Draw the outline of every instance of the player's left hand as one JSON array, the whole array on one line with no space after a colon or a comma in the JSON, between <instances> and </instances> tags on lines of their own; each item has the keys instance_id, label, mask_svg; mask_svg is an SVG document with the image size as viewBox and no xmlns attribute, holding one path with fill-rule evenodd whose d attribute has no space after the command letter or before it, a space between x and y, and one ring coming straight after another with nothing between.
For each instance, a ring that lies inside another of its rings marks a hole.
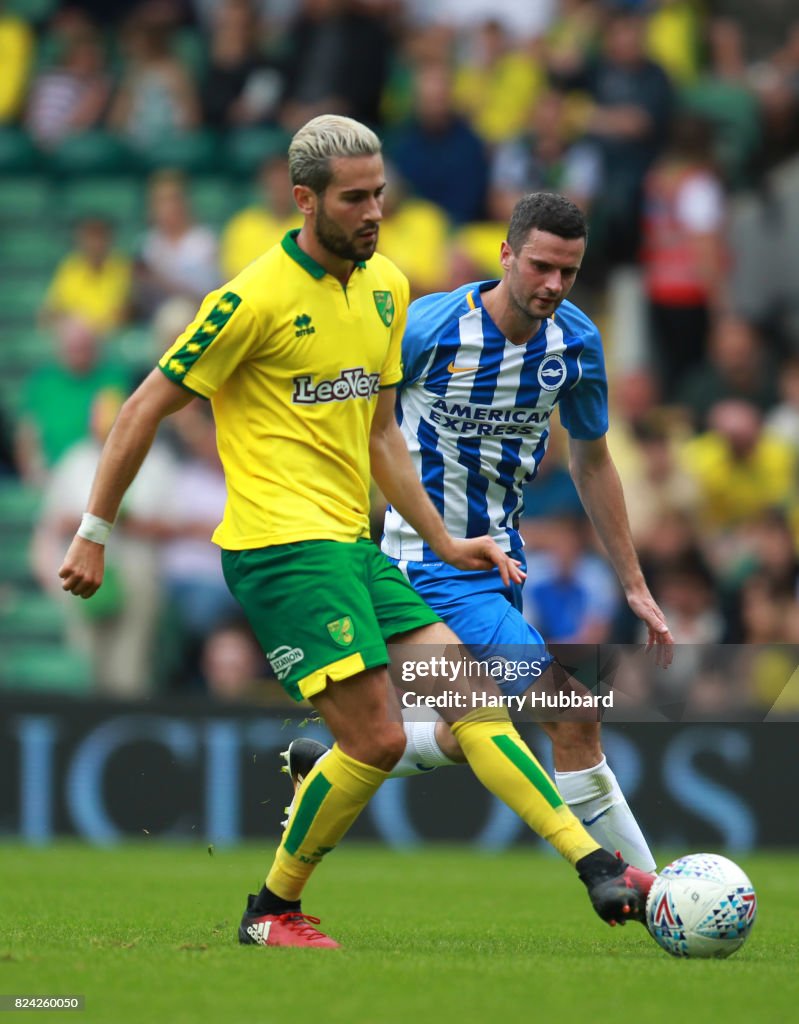
<instances>
[{"instance_id":1,"label":"player's left hand","mask_svg":"<svg viewBox=\"0 0 799 1024\"><path fill-rule=\"evenodd\" d=\"M62 581L62 589L84 599L92 598L103 582L105 549L103 545L76 535L69 548L58 574Z\"/></svg>"},{"instance_id":2,"label":"player's left hand","mask_svg":"<svg viewBox=\"0 0 799 1024\"><path fill-rule=\"evenodd\" d=\"M443 557L450 564L461 569L471 571L489 570L496 567L506 587L514 583L522 583L526 577L526 573L520 568L520 563L502 551L492 538L484 536L470 539L452 539L451 547Z\"/></svg>"},{"instance_id":3,"label":"player's left hand","mask_svg":"<svg viewBox=\"0 0 799 1024\"><path fill-rule=\"evenodd\" d=\"M648 590L643 593L627 594L628 603L632 611L647 625L648 635L646 647L647 652L654 649L656 664L664 668L668 667L672 662L674 654L674 640L663 613Z\"/></svg>"}]
</instances>

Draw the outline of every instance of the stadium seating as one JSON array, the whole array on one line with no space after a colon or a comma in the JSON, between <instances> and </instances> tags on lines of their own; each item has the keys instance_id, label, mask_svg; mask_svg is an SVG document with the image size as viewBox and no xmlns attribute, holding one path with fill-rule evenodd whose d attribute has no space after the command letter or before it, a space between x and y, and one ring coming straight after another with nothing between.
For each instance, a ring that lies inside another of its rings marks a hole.
<instances>
[{"instance_id":1,"label":"stadium seating","mask_svg":"<svg viewBox=\"0 0 799 1024\"><path fill-rule=\"evenodd\" d=\"M0 131L0 173L22 173L35 169L40 161L39 155L25 133L19 129L10 127L2 127Z\"/></svg>"},{"instance_id":2,"label":"stadium seating","mask_svg":"<svg viewBox=\"0 0 799 1024\"><path fill-rule=\"evenodd\" d=\"M255 129L247 128L229 133L224 145L224 155L225 167L232 173L248 179L252 177L263 162L270 157L284 154L288 148L289 138L283 129L277 128L263 128Z\"/></svg>"},{"instance_id":3,"label":"stadium seating","mask_svg":"<svg viewBox=\"0 0 799 1024\"><path fill-rule=\"evenodd\" d=\"M140 179L134 177L114 175L87 180L78 178L65 183L58 192L59 218L73 222L83 217L95 215L104 217L115 223L134 221L140 224L143 212L143 189Z\"/></svg>"},{"instance_id":4,"label":"stadium seating","mask_svg":"<svg viewBox=\"0 0 799 1024\"><path fill-rule=\"evenodd\" d=\"M23 527L31 524L37 511L40 499L39 493L36 489L14 480L0 480L0 523L4 527Z\"/></svg>"},{"instance_id":5,"label":"stadium seating","mask_svg":"<svg viewBox=\"0 0 799 1024\"><path fill-rule=\"evenodd\" d=\"M55 149L49 158L48 166L53 173L64 176L109 174L125 172L130 169L131 157L129 149L118 137L99 130L67 136Z\"/></svg>"},{"instance_id":6,"label":"stadium seating","mask_svg":"<svg viewBox=\"0 0 799 1024\"><path fill-rule=\"evenodd\" d=\"M5 328L34 323L49 282L49 274L17 273L0 275L0 307L2 311Z\"/></svg>"},{"instance_id":7,"label":"stadium seating","mask_svg":"<svg viewBox=\"0 0 799 1024\"><path fill-rule=\"evenodd\" d=\"M156 351L153 328L146 326L133 326L126 327L112 335L105 344L105 350L108 354L112 362L118 363L126 367L133 373L134 377L138 374L143 375L148 373L161 353Z\"/></svg>"},{"instance_id":8,"label":"stadium seating","mask_svg":"<svg viewBox=\"0 0 799 1024\"><path fill-rule=\"evenodd\" d=\"M0 563L3 567L0 591L0 644L3 654L0 660L0 689L42 689L82 693L86 691L90 679L85 657L75 655L64 646L64 606L56 598L40 590L33 576L30 561L30 537L40 501L40 494L36 489L13 480L0 480Z\"/></svg>"},{"instance_id":9,"label":"stadium seating","mask_svg":"<svg viewBox=\"0 0 799 1024\"><path fill-rule=\"evenodd\" d=\"M3 532L0 536L0 562L3 567L3 582L22 588L31 588L35 586L35 582L30 562L29 534L27 530L19 531ZM3 651L4 657L7 652Z\"/></svg>"},{"instance_id":10,"label":"stadium seating","mask_svg":"<svg viewBox=\"0 0 799 1024\"><path fill-rule=\"evenodd\" d=\"M20 225L16 227L8 227L0 233L0 270L11 273L29 271L41 278L46 285L49 276L63 254L65 240L64 233L59 226L48 232L32 232L28 226Z\"/></svg>"},{"instance_id":11,"label":"stadium seating","mask_svg":"<svg viewBox=\"0 0 799 1024\"><path fill-rule=\"evenodd\" d=\"M30 370L42 365L53 358L53 342L50 332L29 326L5 329L0 346L0 354L2 358L4 371L21 376ZM0 521L5 511L2 498L3 490L0 488Z\"/></svg>"},{"instance_id":12,"label":"stadium seating","mask_svg":"<svg viewBox=\"0 0 799 1024\"><path fill-rule=\"evenodd\" d=\"M91 668L87 657L78 652L58 646L44 647L37 645L25 645L6 653L0 664L0 689L43 690L82 697L90 691L92 683Z\"/></svg>"},{"instance_id":13,"label":"stadium seating","mask_svg":"<svg viewBox=\"0 0 799 1024\"><path fill-rule=\"evenodd\" d=\"M35 221L46 216L49 212L52 195L50 183L45 177L15 176L0 177L0 220L5 224L11 223Z\"/></svg>"},{"instance_id":14,"label":"stadium seating","mask_svg":"<svg viewBox=\"0 0 799 1024\"><path fill-rule=\"evenodd\" d=\"M52 597L46 594L36 592L17 596L12 600L0 601L0 641L3 645L4 652L21 645L28 645L34 641L40 644L61 644L63 637L64 614L62 604Z\"/></svg>"},{"instance_id":15,"label":"stadium seating","mask_svg":"<svg viewBox=\"0 0 799 1024\"><path fill-rule=\"evenodd\" d=\"M197 131L188 133L175 133L155 142L148 143L146 149L135 149L136 158L145 171L153 171L163 167L176 168L187 173L199 173L216 169L219 156L219 143L216 135L209 131Z\"/></svg>"},{"instance_id":16,"label":"stadium seating","mask_svg":"<svg viewBox=\"0 0 799 1024\"><path fill-rule=\"evenodd\" d=\"M20 390L20 379L5 372L0 377L0 407L8 420L12 420L15 415L19 404Z\"/></svg>"},{"instance_id":17,"label":"stadium seating","mask_svg":"<svg viewBox=\"0 0 799 1024\"><path fill-rule=\"evenodd\" d=\"M223 173L195 178L191 185L191 198L192 208L198 221L219 230L233 214L245 205L245 197L235 183L231 183L230 179Z\"/></svg>"}]
</instances>

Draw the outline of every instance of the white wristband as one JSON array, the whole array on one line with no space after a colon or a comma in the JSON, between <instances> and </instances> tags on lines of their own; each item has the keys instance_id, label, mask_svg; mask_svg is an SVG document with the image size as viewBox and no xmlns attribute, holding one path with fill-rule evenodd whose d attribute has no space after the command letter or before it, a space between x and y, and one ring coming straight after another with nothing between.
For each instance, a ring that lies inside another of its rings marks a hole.
<instances>
[{"instance_id":1,"label":"white wristband","mask_svg":"<svg viewBox=\"0 0 799 1024\"><path fill-rule=\"evenodd\" d=\"M113 528L113 524L101 518L87 512L83 514L80 526L77 531L77 535L100 545L105 545L108 538Z\"/></svg>"}]
</instances>

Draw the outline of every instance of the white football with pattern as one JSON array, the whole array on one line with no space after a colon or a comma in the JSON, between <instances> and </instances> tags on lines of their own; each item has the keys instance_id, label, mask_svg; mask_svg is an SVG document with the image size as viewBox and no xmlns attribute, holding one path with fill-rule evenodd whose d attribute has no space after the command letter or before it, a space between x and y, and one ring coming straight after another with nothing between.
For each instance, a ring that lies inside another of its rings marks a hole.
<instances>
[{"instance_id":1,"label":"white football with pattern","mask_svg":"<svg viewBox=\"0 0 799 1024\"><path fill-rule=\"evenodd\" d=\"M714 854L701 853L685 856L674 861L662 870L653 884L647 900L646 917L648 929L660 946L675 957L698 958L726 958L744 944L754 924L757 911L757 899L751 881L739 866L727 858Z\"/></svg>"}]
</instances>

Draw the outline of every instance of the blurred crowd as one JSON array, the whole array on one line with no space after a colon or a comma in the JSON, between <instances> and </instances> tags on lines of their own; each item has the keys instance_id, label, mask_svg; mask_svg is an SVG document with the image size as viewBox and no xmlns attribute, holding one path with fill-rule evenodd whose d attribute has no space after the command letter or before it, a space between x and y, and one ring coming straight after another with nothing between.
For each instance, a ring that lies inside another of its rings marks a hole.
<instances>
[{"instance_id":1,"label":"blurred crowd","mask_svg":"<svg viewBox=\"0 0 799 1024\"><path fill-rule=\"evenodd\" d=\"M292 131L318 112L344 112L375 127L384 139L389 186L379 248L405 271L416 295L498 275L498 251L513 204L526 192L550 189L568 194L590 218L589 249L573 298L603 329L611 387L611 447L625 487L633 533L648 579L679 644L795 644L799 651L799 290L793 277L799 254L799 26L789 3L771 2L766 16L738 0L505 0L136 0L15 3L0 2L0 185L4 151L27 144L39 170L59 184L74 171L77 152L92 181L135 175L145 196L136 223L85 207L47 287L33 325L52 336L52 357L26 374L5 426L0 471L39 490L43 498L30 555L39 585L57 596L56 568L84 507L99 447L124 396L191 319L200 299L299 224L291 197L285 152ZM127 497L109 552L109 576L93 602L66 602L68 640L90 654L99 691L136 697L162 689L214 693L226 700L273 694L263 658L228 596L209 536L220 517L225 493L208 410L197 401L169 423ZM550 453L526 496L523 521L529 559L526 611L548 641L562 643L638 643L642 638L588 525L568 473L563 436L554 428ZM133 328L140 347L133 360L121 361L113 340ZM211 183L204 208L227 213L204 221L194 205L200 182ZM777 697L761 685L756 698L765 707ZM379 532L380 497L375 495L374 524Z\"/></svg>"}]
</instances>

